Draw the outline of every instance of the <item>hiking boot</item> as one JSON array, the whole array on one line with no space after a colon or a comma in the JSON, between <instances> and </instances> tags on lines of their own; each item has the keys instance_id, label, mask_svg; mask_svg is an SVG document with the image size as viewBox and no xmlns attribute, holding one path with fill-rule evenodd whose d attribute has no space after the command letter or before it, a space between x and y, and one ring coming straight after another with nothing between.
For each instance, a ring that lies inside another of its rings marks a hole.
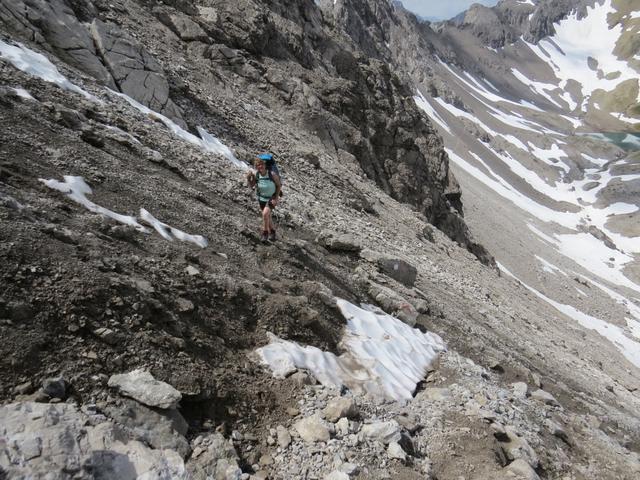
<instances>
[{"instance_id":1,"label":"hiking boot","mask_svg":"<svg viewBox=\"0 0 640 480\"><path fill-rule=\"evenodd\" d=\"M264 243L268 241L269 239L269 235L267 231L263 231L261 235L261 241Z\"/></svg>"},{"instance_id":2,"label":"hiking boot","mask_svg":"<svg viewBox=\"0 0 640 480\"><path fill-rule=\"evenodd\" d=\"M271 241L275 241L276 239L276 231L272 229L269 235L269 240Z\"/></svg>"}]
</instances>

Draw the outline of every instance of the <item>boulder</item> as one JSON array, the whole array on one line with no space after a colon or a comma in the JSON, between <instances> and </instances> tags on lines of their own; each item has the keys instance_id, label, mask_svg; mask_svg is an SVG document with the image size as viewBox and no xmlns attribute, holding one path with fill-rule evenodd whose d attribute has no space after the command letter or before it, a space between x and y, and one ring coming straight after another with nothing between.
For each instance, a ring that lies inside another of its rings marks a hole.
<instances>
[{"instance_id":1,"label":"boulder","mask_svg":"<svg viewBox=\"0 0 640 480\"><path fill-rule=\"evenodd\" d=\"M533 469L539 466L539 460L536 453L524 438L519 436L514 428L510 426L507 426L499 432L494 433L495 437L500 443L500 447L507 460L512 461L521 459L527 462Z\"/></svg>"},{"instance_id":2,"label":"boulder","mask_svg":"<svg viewBox=\"0 0 640 480\"><path fill-rule=\"evenodd\" d=\"M278 425L276 428L277 442L280 448L285 449L289 446L292 440L289 432L283 425Z\"/></svg>"},{"instance_id":3,"label":"boulder","mask_svg":"<svg viewBox=\"0 0 640 480\"><path fill-rule=\"evenodd\" d=\"M184 478L186 474L184 463L179 454L172 450L152 449L137 437L132 437L116 424L107 420L104 416L81 412L76 406L69 404L45 404L26 402L10 404L0 407L0 429L3 440L3 453L0 457L0 471L8 478L71 478L85 479L94 478L117 478L121 480L135 480L139 478Z\"/></svg>"},{"instance_id":4,"label":"boulder","mask_svg":"<svg viewBox=\"0 0 640 480\"><path fill-rule=\"evenodd\" d=\"M166 409L175 408L182 397L179 391L168 384L157 380L148 372L140 369L124 374L112 375L109 379L108 386L116 389L123 395L134 399L148 406Z\"/></svg>"},{"instance_id":5,"label":"boulder","mask_svg":"<svg viewBox=\"0 0 640 480\"><path fill-rule=\"evenodd\" d=\"M120 405L110 405L104 409L104 413L130 433L133 438L139 438L158 450L167 449L176 450L185 459L191 452L189 444L185 437L189 426L178 410L155 410L145 406L133 400L123 399Z\"/></svg>"},{"instance_id":6,"label":"boulder","mask_svg":"<svg viewBox=\"0 0 640 480\"><path fill-rule=\"evenodd\" d=\"M389 458L404 461L406 460L406 454L399 443L395 442L391 442L388 446L387 451Z\"/></svg>"}]
</instances>

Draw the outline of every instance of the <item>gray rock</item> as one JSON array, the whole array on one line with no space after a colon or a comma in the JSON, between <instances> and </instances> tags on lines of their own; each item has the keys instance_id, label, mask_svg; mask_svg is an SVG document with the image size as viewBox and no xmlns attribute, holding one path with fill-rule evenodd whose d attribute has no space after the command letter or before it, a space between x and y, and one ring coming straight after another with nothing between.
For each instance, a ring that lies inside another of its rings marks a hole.
<instances>
[{"instance_id":1,"label":"gray rock","mask_svg":"<svg viewBox=\"0 0 640 480\"><path fill-rule=\"evenodd\" d=\"M324 477L324 480L348 480L350 479L349 475L341 471L334 471Z\"/></svg>"},{"instance_id":2,"label":"gray rock","mask_svg":"<svg viewBox=\"0 0 640 480\"><path fill-rule=\"evenodd\" d=\"M374 282L370 282L368 293L374 298L376 303L386 312L389 312L405 323L410 326L414 326L419 315L413 305L391 289Z\"/></svg>"},{"instance_id":3,"label":"gray rock","mask_svg":"<svg viewBox=\"0 0 640 480\"><path fill-rule=\"evenodd\" d=\"M295 429L303 440L308 443L321 442L319 441L327 442L330 438L330 433L324 421L316 414L305 418L293 424Z\"/></svg>"},{"instance_id":4,"label":"gray rock","mask_svg":"<svg viewBox=\"0 0 640 480\"><path fill-rule=\"evenodd\" d=\"M67 384L63 377L59 377L57 378L49 378L44 380L42 384L42 391L51 398L66 399L66 393Z\"/></svg>"},{"instance_id":5,"label":"gray rock","mask_svg":"<svg viewBox=\"0 0 640 480\"><path fill-rule=\"evenodd\" d=\"M124 399L120 405L111 405L104 409L105 414L131 433L132 438L137 438L143 440L151 446L157 449L167 449L176 450L184 459L190 454L191 449L185 437L188 429L188 424L179 412L175 410L154 410L132 400Z\"/></svg>"},{"instance_id":6,"label":"gray rock","mask_svg":"<svg viewBox=\"0 0 640 480\"><path fill-rule=\"evenodd\" d=\"M288 430L282 425L278 425L276 428L277 442L280 448L285 449L289 446L292 440L291 436Z\"/></svg>"},{"instance_id":7,"label":"gray rock","mask_svg":"<svg viewBox=\"0 0 640 480\"><path fill-rule=\"evenodd\" d=\"M522 382L516 382L512 384L511 385L514 397L522 399L525 398L528 391L528 387L526 383Z\"/></svg>"},{"instance_id":8,"label":"gray rock","mask_svg":"<svg viewBox=\"0 0 640 480\"><path fill-rule=\"evenodd\" d=\"M343 417L352 418L358 414L358 410L354 400L349 397L339 397L341 398L336 398L329 401L323 412L325 419L334 423Z\"/></svg>"},{"instance_id":9,"label":"gray rock","mask_svg":"<svg viewBox=\"0 0 640 480\"><path fill-rule=\"evenodd\" d=\"M384 444L389 444L393 442L399 442L401 439L401 426L394 420L391 421L379 422L363 425L360 434L366 439L378 441Z\"/></svg>"},{"instance_id":10,"label":"gray rock","mask_svg":"<svg viewBox=\"0 0 640 480\"><path fill-rule=\"evenodd\" d=\"M403 260L399 259L386 258L379 261L379 268L386 274L395 280L409 287L413 287L414 286L417 274L417 269L412 265Z\"/></svg>"},{"instance_id":11,"label":"gray rock","mask_svg":"<svg viewBox=\"0 0 640 480\"><path fill-rule=\"evenodd\" d=\"M330 250L346 252L359 252L362 248L359 240L354 235L337 233L325 230L317 237L316 242Z\"/></svg>"},{"instance_id":12,"label":"gray rock","mask_svg":"<svg viewBox=\"0 0 640 480\"><path fill-rule=\"evenodd\" d=\"M140 369L124 374L112 375L109 379L108 386L117 389L122 395L130 397L148 406L168 409L175 408L182 396L179 391L168 384L157 380L148 372Z\"/></svg>"},{"instance_id":13,"label":"gray rock","mask_svg":"<svg viewBox=\"0 0 640 480\"><path fill-rule=\"evenodd\" d=\"M204 42L208 40L208 35L199 25L185 14L179 12L177 13L161 13L158 18L177 35L181 39L185 41L200 41Z\"/></svg>"},{"instance_id":14,"label":"gray rock","mask_svg":"<svg viewBox=\"0 0 640 480\"><path fill-rule=\"evenodd\" d=\"M184 478L186 474L183 460L176 451L151 449L140 439L131 437L121 428L102 416L83 413L73 405L63 403L57 404L43 404L26 402L10 404L0 407L0 427L4 442L3 453L0 457L0 470L9 478L69 478L70 472L75 472L77 478L118 478L124 480L136 480L142 473L148 478ZM83 470L91 475L82 474Z\"/></svg>"},{"instance_id":15,"label":"gray rock","mask_svg":"<svg viewBox=\"0 0 640 480\"><path fill-rule=\"evenodd\" d=\"M239 458L231 441L226 439L219 433L213 433L204 439L198 452L198 455L193 454L187 464L188 478L195 480L240 480L242 472L239 466Z\"/></svg>"},{"instance_id":16,"label":"gray rock","mask_svg":"<svg viewBox=\"0 0 640 480\"><path fill-rule=\"evenodd\" d=\"M500 447L506 458L511 461L519 459L525 460L531 467L536 468L539 464L539 460L535 452L524 438L518 435L513 427L509 426L504 428L504 433L495 435L497 439L500 443Z\"/></svg>"},{"instance_id":17,"label":"gray rock","mask_svg":"<svg viewBox=\"0 0 640 480\"><path fill-rule=\"evenodd\" d=\"M531 398L552 406L560 406L559 402L555 398L553 395L546 391L541 389L539 389L531 393Z\"/></svg>"},{"instance_id":18,"label":"gray rock","mask_svg":"<svg viewBox=\"0 0 640 480\"><path fill-rule=\"evenodd\" d=\"M521 459L517 459L510 463L504 470L510 474L510 478L514 478L517 480L540 480L540 478L532 467L525 460Z\"/></svg>"},{"instance_id":19,"label":"gray rock","mask_svg":"<svg viewBox=\"0 0 640 480\"><path fill-rule=\"evenodd\" d=\"M404 461L406 460L406 454L398 442L392 442L388 445L387 452L389 458Z\"/></svg>"}]
</instances>

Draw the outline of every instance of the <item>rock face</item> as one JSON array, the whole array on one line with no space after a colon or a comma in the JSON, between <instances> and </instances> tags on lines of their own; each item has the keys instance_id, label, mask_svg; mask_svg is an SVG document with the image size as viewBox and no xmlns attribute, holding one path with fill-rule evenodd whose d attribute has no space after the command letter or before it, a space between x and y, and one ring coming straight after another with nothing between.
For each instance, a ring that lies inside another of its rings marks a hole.
<instances>
[{"instance_id":1,"label":"rock face","mask_svg":"<svg viewBox=\"0 0 640 480\"><path fill-rule=\"evenodd\" d=\"M159 63L139 44L130 36L121 30L116 25L95 20L87 28L82 22L96 17L97 11L91 2L86 2L75 12L65 0L38 0L25 2L19 0L0 4L0 20L11 29L53 51L62 59L95 78L99 82L113 89L128 95L142 104L171 118L184 126L180 110L169 97L169 84Z\"/></svg>"},{"instance_id":2,"label":"rock face","mask_svg":"<svg viewBox=\"0 0 640 480\"><path fill-rule=\"evenodd\" d=\"M153 407L168 409L175 408L182 397L180 393L169 384L156 380L149 372L142 370L135 370L125 374L112 375L109 379L108 383L109 387L115 388L123 395L133 398L143 404Z\"/></svg>"}]
</instances>

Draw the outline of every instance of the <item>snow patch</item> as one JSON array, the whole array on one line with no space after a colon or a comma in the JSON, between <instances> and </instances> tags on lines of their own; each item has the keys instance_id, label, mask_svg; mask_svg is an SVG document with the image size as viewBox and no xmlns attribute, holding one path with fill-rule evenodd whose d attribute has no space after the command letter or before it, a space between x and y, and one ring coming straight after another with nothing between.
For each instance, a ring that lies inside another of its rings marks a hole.
<instances>
[{"instance_id":1,"label":"snow patch","mask_svg":"<svg viewBox=\"0 0 640 480\"><path fill-rule=\"evenodd\" d=\"M162 237L170 241L177 239L184 242L190 242L202 248L204 248L209 244L206 238L200 235L192 235L184 232L159 221L150 213L141 207L140 212L140 216L141 220L153 227Z\"/></svg>"},{"instance_id":2,"label":"snow patch","mask_svg":"<svg viewBox=\"0 0 640 480\"><path fill-rule=\"evenodd\" d=\"M45 56L29 49L20 44L12 45L0 40L0 57L6 60L16 68L24 72L39 78L47 82L56 84L62 89L80 94L86 98L95 102L100 102L100 100L71 82L59 72L55 65Z\"/></svg>"},{"instance_id":3,"label":"snow patch","mask_svg":"<svg viewBox=\"0 0 640 480\"><path fill-rule=\"evenodd\" d=\"M298 368L309 370L323 385L340 388L344 386L357 393L368 393L378 397L401 401L411 399L417 385L424 377L439 353L446 349L442 338L432 333L422 333L374 307L368 306L358 307L345 300L336 299L338 307L347 321L343 337L338 347L345 352L338 356L311 346L304 346L270 335L270 344L256 350L262 362L270 367L276 377L283 377Z\"/></svg>"},{"instance_id":4,"label":"snow patch","mask_svg":"<svg viewBox=\"0 0 640 480\"><path fill-rule=\"evenodd\" d=\"M135 217L119 214L96 204L90 201L86 196L93 193L91 188L86 183L82 177L76 176L64 176L64 183L53 179L46 180L41 178L40 181L50 188L54 189L66 194L68 198L82 205L90 211L99 214L106 216L122 224L134 227L137 231L148 232L148 230L137 222Z\"/></svg>"}]
</instances>

